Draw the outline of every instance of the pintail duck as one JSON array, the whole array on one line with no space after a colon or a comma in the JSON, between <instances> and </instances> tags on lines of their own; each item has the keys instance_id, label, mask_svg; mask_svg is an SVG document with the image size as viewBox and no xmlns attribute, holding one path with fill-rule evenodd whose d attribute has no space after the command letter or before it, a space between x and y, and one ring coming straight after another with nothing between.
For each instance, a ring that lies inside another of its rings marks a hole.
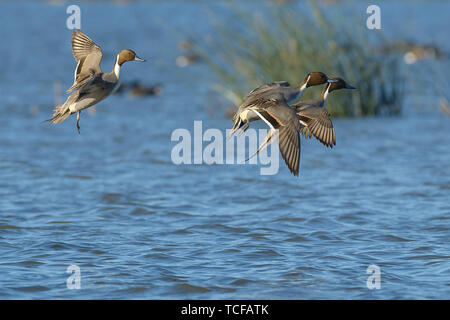
<instances>
[{"instance_id":1,"label":"pintail duck","mask_svg":"<svg viewBox=\"0 0 450 320\"><path fill-rule=\"evenodd\" d=\"M301 126L295 110L288 105L299 98L308 87L336 81L329 79L323 72L313 72L308 74L298 87L290 87L289 83L285 81L281 82L275 82L261 86L252 91L244 98L244 102L239 108L234 117L234 124L231 133L231 135L239 129L243 132L248 128L249 122L261 119L270 127L268 134L261 145L253 156L257 154L271 143L276 133L279 143L279 149L290 171L297 177L299 173L300 147L299 133Z\"/></svg>"},{"instance_id":2,"label":"pintail duck","mask_svg":"<svg viewBox=\"0 0 450 320\"><path fill-rule=\"evenodd\" d=\"M342 78L332 78L335 82L327 84L321 94L319 99L304 101L300 101L291 105L298 115L301 126L300 132L307 139L313 135L324 145L331 148L336 144L336 136L330 116L326 108L329 94L333 91L341 89L355 89L355 87L348 85Z\"/></svg>"},{"instance_id":3,"label":"pintail duck","mask_svg":"<svg viewBox=\"0 0 450 320\"><path fill-rule=\"evenodd\" d=\"M297 87L291 87L288 81L279 81L263 85L251 91L244 97L243 102L239 107L233 118L234 124L230 135L234 134L239 129L245 131L248 127L251 121L259 120L260 118L256 113L252 111L265 103L265 101L273 95L279 95L287 104L292 103L301 97L308 87L319 85L329 82L333 82L335 80L330 80L323 72L310 72Z\"/></svg>"},{"instance_id":4,"label":"pintail duck","mask_svg":"<svg viewBox=\"0 0 450 320\"><path fill-rule=\"evenodd\" d=\"M67 119L72 113L77 113L76 125L78 132L80 132L79 119L81 111L94 105L107 97L117 89L121 65L128 61L145 61L137 56L133 50L127 49L120 51L116 59L112 72L106 73L102 72L100 65L102 54L101 48L97 45L86 35L77 29L72 35L72 49L73 55L77 63L74 76L74 83L67 91L68 93L74 91L67 99L64 104L55 107L52 118L47 121L53 123L60 123Z\"/></svg>"}]
</instances>

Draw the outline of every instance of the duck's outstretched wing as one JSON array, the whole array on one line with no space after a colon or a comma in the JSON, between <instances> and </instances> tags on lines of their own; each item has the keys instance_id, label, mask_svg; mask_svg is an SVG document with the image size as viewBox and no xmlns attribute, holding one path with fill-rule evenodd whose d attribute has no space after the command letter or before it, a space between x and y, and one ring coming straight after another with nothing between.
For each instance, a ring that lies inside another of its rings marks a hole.
<instances>
[{"instance_id":1,"label":"duck's outstretched wing","mask_svg":"<svg viewBox=\"0 0 450 320\"><path fill-rule=\"evenodd\" d=\"M298 177L299 173L300 154L301 148L300 143L299 134L297 130L293 125L279 127L279 135L278 133L279 147L280 151L285 162L292 174Z\"/></svg>"},{"instance_id":2,"label":"duck's outstretched wing","mask_svg":"<svg viewBox=\"0 0 450 320\"><path fill-rule=\"evenodd\" d=\"M311 105L303 108L297 112L301 124L303 125L300 131L305 137L307 139L313 135L323 144L328 147L332 148L336 143L336 138L335 133L331 119L330 115L326 109L318 106Z\"/></svg>"},{"instance_id":3,"label":"duck's outstretched wing","mask_svg":"<svg viewBox=\"0 0 450 320\"><path fill-rule=\"evenodd\" d=\"M70 92L81 87L92 79L97 74L102 72L100 65L102 54L101 48L97 45L86 35L79 30L76 30L72 35L72 52L74 57L77 62L77 66L75 70L74 78L74 82L71 88L66 91Z\"/></svg>"},{"instance_id":4,"label":"duck's outstretched wing","mask_svg":"<svg viewBox=\"0 0 450 320\"><path fill-rule=\"evenodd\" d=\"M290 171L297 177L299 173L300 153L300 141L299 137L300 123L295 112L284 100L281 95L277 95L263 103L265 105L259 109L262 113L256 110L254 111L270 128L267 136L255 155L269 145L274 141L273 136L278 137L279 149L284 160ZM278 134L275 134L275 130L278 130ZM264 113L267 118L263 115Z\"/></svg>"},{"instance_id":5,"label":"duck's outstretched wing","mask_svg":"<svg viewBox=\"0 0 450 320\"><path fill-rule=\"evenodd\" d=\"M295 112L280 96L278 99L272 100L272 105L269 105L265 110L277 123L279 149L283 158L291 173L298 177L299 173L299 168L301 147L299 135L300 125L297 114Z\"/></svg>"}]
</instances>

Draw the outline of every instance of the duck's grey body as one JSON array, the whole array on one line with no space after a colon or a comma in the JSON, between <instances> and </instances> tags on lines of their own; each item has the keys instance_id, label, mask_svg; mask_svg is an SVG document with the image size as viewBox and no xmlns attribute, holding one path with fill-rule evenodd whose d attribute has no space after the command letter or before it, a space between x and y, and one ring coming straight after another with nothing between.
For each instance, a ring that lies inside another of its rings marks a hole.
<instances>
[{"instance_id":1,"label":"duck's grey body","mask_svg":"<svg viewBox=\"0 0 450 320\"><path fill-rule=\"evenodd\" d=\"M252 110L256 109L270 99L281 99L289 104L300 98L306 88L306 84L304 87L291 87L286 80L263 85L253 90L246 95L243 102L239 107L234 117L234 123L239 125L239 121L244 122L250 122L260 120L260 117Z\"/></svg>"},{"instance_id":2,"label":"duck's grey body","mask_svg":"<svg viewBox=\"0 0 450 320\"><path fill-rule=\"evenodd\" d=\"M325 101L321 99L310 99L312 100L299 101L296 103L291 105L298 111L300 111L305 109L311 106L317 106L324 107L325 103Z\"/></svg>"},{"instance_id":3,"label":"duck's grey body","mask_svg":"<svg viewBox=\"0 0 450 320\"><path fill-rule=\"evenodd\" d=\"M249 98L258 94L261 94L270 91L282 95L284 99L289 100L295 100L306 88L306 84L304 87L296 88L290 87L289 82L285 81L278 81L263 85L249 92L244 98L244 103Z\"/></svg>"},{"instance_id":4,"label":"duck's grey body","mask_svg":"<svg viewBox=\"0 0 450 320\"><path fill-rule=\"evenodd\" d=\"M84 85L78 90L71 94L65 103L65 105L67 104L71 113L75 113L90 107L101 101L110 95L115 90L118 85L118 79L116 75L112 72L110 73L101 73L97 74L88 82Z\"/></svg>"}]
</instances>

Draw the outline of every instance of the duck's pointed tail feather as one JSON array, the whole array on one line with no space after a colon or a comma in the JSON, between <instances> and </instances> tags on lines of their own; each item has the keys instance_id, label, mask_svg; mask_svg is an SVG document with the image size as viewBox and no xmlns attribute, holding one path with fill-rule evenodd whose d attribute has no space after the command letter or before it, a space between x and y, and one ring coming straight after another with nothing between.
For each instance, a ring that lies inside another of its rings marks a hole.
<instances>
[{"instance_id":1,"label":"duck's pointed tail feather","mask_svg":"<svg viewBox=\"0 0 450 320\"><path fill-rule=\"evenodd\" d=\"M51 118L46 121L53 123L60 123L67 119L70 115L71 113L69 107L63 104L64 105L59 105L55 107L52 118Z\"/></svg>"}]
</instances>

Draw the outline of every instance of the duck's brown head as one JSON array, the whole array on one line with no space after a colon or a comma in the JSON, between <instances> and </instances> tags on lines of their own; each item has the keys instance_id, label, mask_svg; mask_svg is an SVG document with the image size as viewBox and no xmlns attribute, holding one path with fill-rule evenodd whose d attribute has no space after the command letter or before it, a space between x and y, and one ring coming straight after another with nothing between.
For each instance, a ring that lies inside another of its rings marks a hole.
<instances>
[{"instance_id":1,"label":"duck's brown head","mask_svg":"<svg viewBox=\"0 0 450 320\"><path fill-rule=\"evenodd\" d=\"M322 72L311 72L305 77L304 82L306 83L306 87L314 86L323 84L329 82L333 82L333 80L330 80L327 76L327 75Z\"/></svg>"},{"instance_id":2,"label":"duck's brown head","mask_svg":"<svg viewBox=\"0 0 450 320\"><path fill-rule=\"evenodd\" d=\"M144 62L145 60L138 57L134 51L130 49L123 49L118 55L118 57L117 62L119 66L128 61L137 61Z\"/></svg>"},{"instance_id":3,"label":"duck's brown head","mask_svg":"<svg viewBox=\"0 0 450 320\"><path fill-rule=\"evenodd\" d=\"M348 84L341 78L331 78L336 82L331 83L328 91L331 92L335 90L344 89L356 89L356 88Z\"/></svg>"}]
</instances>

